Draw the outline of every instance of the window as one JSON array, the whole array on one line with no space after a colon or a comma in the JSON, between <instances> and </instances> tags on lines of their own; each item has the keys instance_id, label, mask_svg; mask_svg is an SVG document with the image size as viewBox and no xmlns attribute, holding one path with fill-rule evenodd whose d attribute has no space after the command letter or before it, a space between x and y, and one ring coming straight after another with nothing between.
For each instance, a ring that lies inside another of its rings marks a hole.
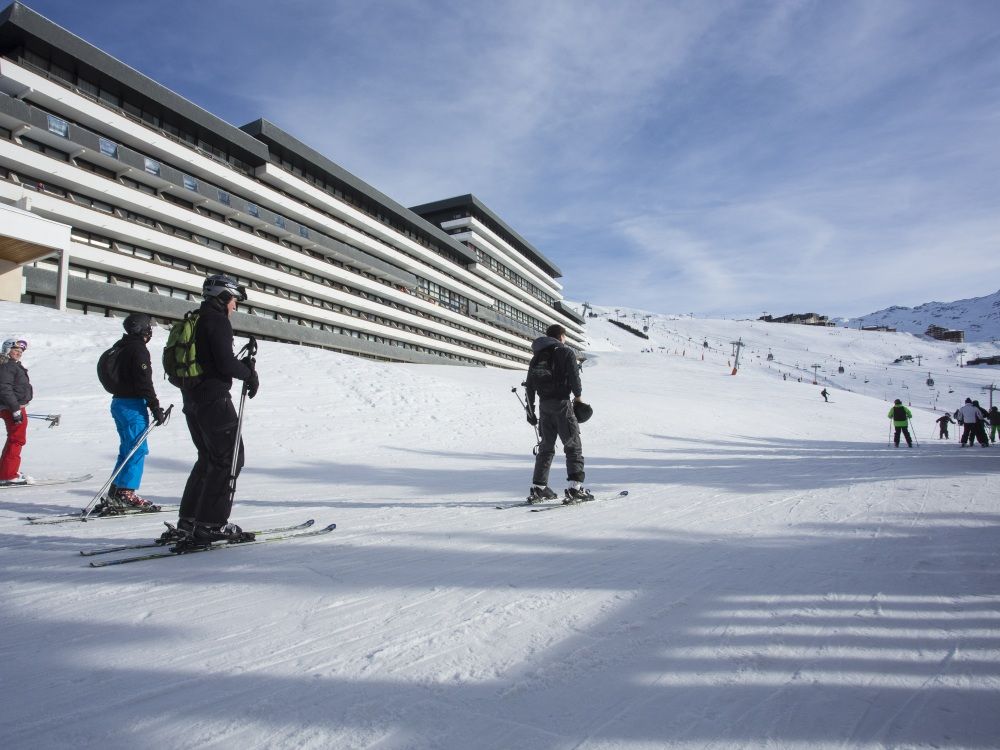
<instances>
[{"instance_id":1,"label":"window","mask_svg":"<svg viewBox=\"0 0 1000 750\"><path fill-rule=\"evenodd\" d=\"M187 189L193 191L198 191L198 183L196 179L188 175L182 175L183 186Z\"/></svg>"},{"instance_id":2,"label":"window","mask_svg":"<svg viewBox=\"0 0 1000 750\"><path fill-rule=\"evenodd\" d=\"M281 216L275 216L274 220L274 224L279 227L283 229L285 228L285 219Z\"/></svg>"},{"instance_id":3,"label":"window","mask_svg":"<svg viewBox=\"0 0 1000 750\"><path fill-rule=\"evenodd\" d=\"M68 138L69 136L68 130L69 126L66 121L53 115L49 114L47 117L47 127L48 131L63 138Z\"/></svg>"},{"instance_id":4,"label":"window","mask_svg":"<svg viewBox=\"0 0 1000 750\"><path fill-rule=\"evenodd\" d=\"M114 158L118 158L118 144L105 138L99 138L99 147L101 153Z\"/></svg>"},{"instance_id":5,"label":"window","mask_svg":"<svg viewBox=\"0 0 1000 750\"><path fill-rule=\"evenodd\" d=\"M152 175L159 176L161 167L160 163L147 157L144 160L144 168L146 172Z\"/></svg>"},{"instance_id":6,"label":"window","mask_svg":"<svg viewBox=\"0 0 1000 750\"><path fill-rule=\"evenodd\" d=\"M252 216L259 217L259 209L255 204L247 202L247 213Z\"/></svg>"},{"instance_id":7,"label":"window","mask_svg":"<svg viewBox=\"0 0 1000 750\"><path fill-rule=\"evenodd\" d=\"M225 205L230 205L230 194L220 189L218 191L218 198L219 202Z\"/></svg>"},{"instance_id":8,"label":"window","mask_svg":"<svg viewBox=\"0 0 1000 750\"><path fill-rule=\"evenodd\" d=\"M299 233L301 237L308 239L309 237L309 231L307 227L300 225L299 228Z\"/></svg>"}]
</instances>

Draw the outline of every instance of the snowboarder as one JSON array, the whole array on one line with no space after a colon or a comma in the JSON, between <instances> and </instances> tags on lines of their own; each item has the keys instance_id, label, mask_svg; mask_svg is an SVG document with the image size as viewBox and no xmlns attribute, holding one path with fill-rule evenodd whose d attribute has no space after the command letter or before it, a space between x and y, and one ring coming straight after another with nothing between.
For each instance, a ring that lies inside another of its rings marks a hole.
<instances>
[{"instance_id":1,"label":"snowboarder","mask_svg":"<svg viewBox=\"0 0 1000 750\"><path fill-rule=\"evenodd\" d=\"M196 360L203 372L182 387L183 409L191 437L197 452L197 458L185 486L180 506L177 530L182 536L181 545L203 546L218 541L241 542L253 540L255 535L228 521L232 506L229 475L234 466L237 477L243 465L244 454L242 438L236 446L238 416L230 395L233 378L246 382L248 399L255 396L260 385L257 374L247 361L237 359L233 352L233 331L230 318L238 303L247 300L246 289L229 276L217 274L208 277L203 284L204 301L200 307L194 335ZM238 452L234 463L234 451Z\"/></svg>"},{"instance_id":2,"label":"snowboarder","mask_svg":"<svg viewBox=\"0 0 1000 750\"><path fill-rule=\"evenodd\" d=\"M117 350L113 394L110 410L120 439L120 445L116 469L134 447L138 439L149 427L147 408L158 426L165 421L165 414L159 403L153 384L151 360L147 345L152 336L153 320L146 313L132 313L123 320L124 335L116 345ZM109 489L106 501L108 505L153 510L155 505L137 494L143 474L145 457L149 454L145 440L132 455L116 477L116 482Z\"/></svg>"},{"instance_id":3,"label":"snowboarder","mask_svg":"<svg viewBox=\"0 0 1000 750\"><path fill-rule=\"evenodd\" d=\"M899 448L900 436L901 432L906 440L908 447L913 448L912 440L908 429L909 421L912 417L912 413L909 408L902 405L901 399L896 399L893 406L889 410L888 416L892 421L894 429L894 435L893 439L895 447Z\"/></svg>"},{"instance_id":4,"label":"snowboarder","mask_svg":"<svg viewBox=\"0 0 1000 750\"><path fill-rule=\"evenodd\" d=\"M824 388L821 392L821 396L823 397L825 402L828 402L828 391Z\"/></svg>"},{"instance_id":5,"label":"snowboarder","mask_svg":"<svg viewBox=\"0 0 1000 750\"><path fill-rule=\"evenodd\" d=\"M561 440L565 454L569 487L565 490L563 503L568 504L593 499L591 492L583 487L585 476L579 423L574 412L574 404L581 404L582 386L575 354L565 343L566 331L560 324L552 324L546 331L546 335L538 338L532 343L533 356L530 362L526 386L527 418L530 424L539 426L540 442L535 463L532 486L529 491L528 503L536 503L556 498L557 494L548 486L548 476L555 453L555 442L557 437ZM537 416L535 410L536 394L539 400Z\"/></svg>"},{"instance_id":6,"label":"snowboarder","mask_svg":"<svg viewBox=\"0 0 1000 750\"><path fill-rule=\"evenodd\" d=\"M997 439L997 434L1000 429L1000 409L996 406L992 406L987 414L987 415L990 426L989 438L991 443L995 443Z\"/></svg>"},{"instance_id":7,"label":"snowboarder","mask_svg":"<svg viewBox=\"0 0 1000 750\"><path fill-rule=\"evenodd\" d=\"M984 447L989 446L989 440L986 434L985 427L986 412L980 408L977 401L967 398L964 405L957 410L956 419L964 426L960 441L963 448L968 444L971 448L976 440Z\"/></svg>"},{"instance_id":8,"label":"snowboarder","mask_svg":"<svg viewBox=\"0 0 1000 750\"><path fill-rule=\"evenodd\" d=\"M16 337L6 339L0 348L0 414L6 426L7 438L0 459L0 482L25 484L30 479L19 472L21 461L21 451L26 442L26 437L28 418L26 408L33 398L33 391L27 371L20 360L27 347L26 340Z\"/></svg>"},{"instance_id":9,"label":"snowboarder","mask_svg":"<svg viewBox=\"0 0 1000 750\"><path fill-rule=\"evenodd\" d=\"M950 414L946 413L935 421L939 424L939 439L949 439L949 425L954 423Z\"/></svg>"}]
</instances>

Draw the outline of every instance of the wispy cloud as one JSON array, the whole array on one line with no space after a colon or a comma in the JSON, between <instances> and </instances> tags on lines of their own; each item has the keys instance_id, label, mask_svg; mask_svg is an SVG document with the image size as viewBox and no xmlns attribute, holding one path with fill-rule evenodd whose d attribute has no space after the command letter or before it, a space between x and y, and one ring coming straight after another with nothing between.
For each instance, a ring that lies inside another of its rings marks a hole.
<instances>
[{"instance_id":1,"label":"wispy cloud","mask_svg":"<svg viewBox=\"0 0 1000 750\"><path fill-rule=\"evenodd\" d=\"M170 5L105 0L100 19L77 3L43 0L32 6L236 125L264 115L405 205L472 191L563 268L569 297L669 311L728 313L811 309L836 315L938 299L960 298L996 291L1000 157L996 136L1000 110L1000 4L987 0L940 3L905 0L721 0L714 2L559 0L387 0L368 2L288 0L284 3L180 0Z\"/></svg>"}]
</instances>

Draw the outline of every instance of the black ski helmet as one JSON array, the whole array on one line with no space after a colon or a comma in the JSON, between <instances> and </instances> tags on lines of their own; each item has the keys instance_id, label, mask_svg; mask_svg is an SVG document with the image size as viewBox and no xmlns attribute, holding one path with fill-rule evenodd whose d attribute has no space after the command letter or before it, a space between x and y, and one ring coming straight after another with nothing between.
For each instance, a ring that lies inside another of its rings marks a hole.
<instances>
[{"instance_id":1,"label":"black ski helmet","mask_svg":"<svg viewBox=\"0 0 1000 750\"><path fill-rule=\"evenodd\" d=\"M128 315L123 322L123 328L127 333L140 335L148 339L152 334L153 321L149 314L143 313L135 312Z\"/></svg>"},{"instance_id":2,"label":"black ski helmet","mask_svg":"<svg viewBox=\"0 0 1000 750\"><path fill-rule=\"evenodd\" d=\"M583 423L588 421L593 415L593 408L588 404L578 401L574 401L573 408L575 417L578 423Z\"/></svg>"},{"instance_id":3,"label":"black ski helmet","mask_svg":"<svg viewBox=\"0 0 1000 750\"><path fill-rule=\"evenodd\" d=\"M245 287L237 283L237 280L224 274L215 274L206 278L203 284L203 296L206 298L219 297L223 302L227 302L234 297L241 301L247 301L247 295Z\"/></svg>"}]
</instances>

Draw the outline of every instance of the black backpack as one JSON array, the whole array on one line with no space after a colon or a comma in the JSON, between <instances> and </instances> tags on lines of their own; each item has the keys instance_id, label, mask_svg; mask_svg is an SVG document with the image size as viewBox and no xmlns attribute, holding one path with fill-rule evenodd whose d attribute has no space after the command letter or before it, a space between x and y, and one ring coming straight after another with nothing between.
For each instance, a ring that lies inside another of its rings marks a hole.
<instances>
[{"instance_id":1,"label":"black backpack","mask_svg":"<svg viewBox=\"0 0 1000 750\"><path fill-rule=\"evenodd\" d=\"M100 381L105 390L113 395L122 390L121 373L121 359L120 355L123 350L123 342L119 341L100 355L97 365L97 374Z\"/></svg>"},{"instance_id":2,"label":"black backpack","mask_svg":"<svg viewBox=\"0 0 1000 750\"><path fill-rule=\"evenodd\" d=\"M907 421L908 419L906 412L906 408L903 406L893 406L893 419L896 421Z\"/></svg>"},{"instance_id":3,"label":"black backpack","mask_svg":"<svg viewBox=\"0 0 1000 750\"><path fill-rule=\"evenodd\" d=\"M560 372L556 355L557 346L552 346L535 354L529 365L528 382L540 399L564 397L566 389L566 379L564 374Z\"/></svg>"}]
</instances>

